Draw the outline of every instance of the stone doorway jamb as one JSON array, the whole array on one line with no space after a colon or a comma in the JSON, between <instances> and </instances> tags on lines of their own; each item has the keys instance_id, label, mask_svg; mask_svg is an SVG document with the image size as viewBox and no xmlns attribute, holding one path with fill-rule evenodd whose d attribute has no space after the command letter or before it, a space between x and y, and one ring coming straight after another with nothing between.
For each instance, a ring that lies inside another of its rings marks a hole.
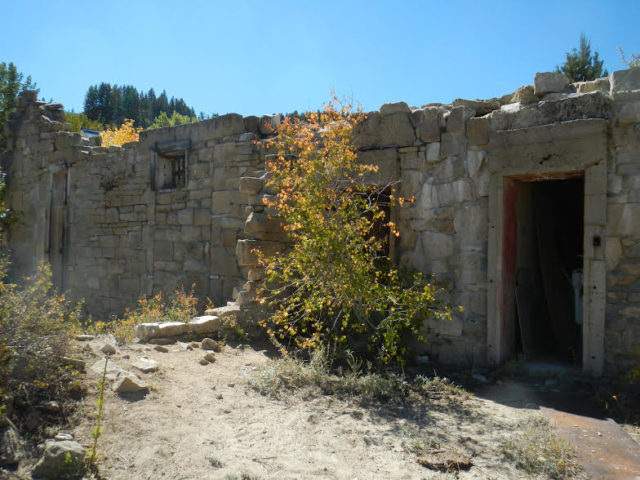
<instances>
[{"instance_id":1,"label":"stone doorway jamb","mask_svg":"<svg viewBox=\"0 0 640 480\"><path fill-rule=\"evenodd\" d=\"M580 173L584 173L583 306L583 342L582 370L594 376L601 376L604 360L604 333L606 290L605 248L607 197L607 121L602 119L585 119L540 126L491 133L489 145L489 167L490 175L489 214L487 314L487 342L489 363L499 363L508 359L513 350L509 329L514 319L510 317L507 306L509 301L513 301L514 290L506 264L505 233L505 196L507 183L511 181L533 181L548 178L562 178Z\"/></svg>"}]
</instances>

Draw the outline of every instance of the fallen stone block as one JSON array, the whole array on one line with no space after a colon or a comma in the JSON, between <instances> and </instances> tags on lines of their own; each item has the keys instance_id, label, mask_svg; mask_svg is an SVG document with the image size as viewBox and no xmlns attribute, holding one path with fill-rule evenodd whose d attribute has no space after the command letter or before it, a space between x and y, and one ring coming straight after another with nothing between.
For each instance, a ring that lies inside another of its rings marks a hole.
<instances>
[{"instance_id":1,"label":"fallen stone block","mask_svg":"<svg viewBox=\"0 0 640 480\"><path fill-rule=\"evenodd\" d=\"M201 344L201 348L204 350L211 350L216 352L220 352L222 349L222 347L219 342L216 341L210 338L206 338L202 340Z\"/></svg>"},{"instance_id":2,"label":"fallen stone block","mask_svg":"<svg viewBox=\"0 0 640 480\"><path fill-rule=\"evenodd\" d=\"M132 373L123 371L112 386L113 391L117 393L128 393L137 392L145 390L148 390L149 386L147 383L140 379Z\"/></svg>"},{"instance_id":3,"label":"fallen stone block","mask_svg":"<svg viewBox=\"0 0 640 480\"><path fill-rule=\"evenodd\" d=\"M174 337L182 335L187 334L189 329L187 323L181 322L165 322L159 324L157 333L156 337Z\"/></svg>"},{"instance_id":4,"label":"fallen stone block","mask_svg":"<svg viewBox=\"0 0 640 480\"><path fill-rule=\"evenodd\" d=\"M157 336L157 332L159 327L159 323L142 323L137 325L135 329L135 333L136 337L142 341L146 341L149 339Z\"/></svg>"},{"instance_id":5,"label":"fallen stone block","mask_svg":"<svg viewBox=\"0 0 640 480\"><path fill-rule=\"evenodd\" d=\"M151 373L157 371L159 368L159 363L154 360L143 357L135 362L131 365L144 373Z\"/></svg>"},{"instance_id":6,"label":"fallen stone block","mask_svg":"<svg viewBox=\"0 0 640 480\"><path fill-rule=\"evenodd\" d=\"M192 332L198 334L212 333L217 331L220 327L220 321L219 317L212 315L207 315L203 316L195 317L187 324Z\"/></svg>"}]
</instances>

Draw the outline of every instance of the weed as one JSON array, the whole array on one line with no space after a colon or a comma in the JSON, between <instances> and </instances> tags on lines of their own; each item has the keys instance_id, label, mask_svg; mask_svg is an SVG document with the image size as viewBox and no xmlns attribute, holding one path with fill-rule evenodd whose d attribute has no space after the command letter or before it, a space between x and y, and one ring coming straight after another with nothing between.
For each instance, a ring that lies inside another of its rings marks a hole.
<instances>
[{"instance_id":1,"label":"weed","mask_svg":"<svg viewBox=\"0 0 640 480\"><path fill-rule=\"evenodd\" d=\"M264 367L246 376L250 386L263 395L280 399L284 393L294 391L300 392L305 396L312 396L322 394L353 398L363 402L375 400L393 400L398 401L404 399L410 391L433 397L440 397L444 396L466 398L469 394L448 380L439 378L430 379L420 376L409 382L403 375L389 371L375 372L370 365L363 366L361 361L355 357L347 360L348 368L339 368L332 370L328 355L320 351L316 351L307 362L290 356L270 361Z\"/></svg>"},{"instance_id":2,"label":"weed","mask_svg":"<svg viewBox=\"0 0 640 480\"><path fill-rule=\"evenodd\" d=\"M43 263L39 266L35 275L25 279L24 287L5 282L8 265L7 257L1 257L0 262L0 354L0 410L11 400L14 416L28 415L35 405L53 400L60 402L70 397L78 375L77 366L68 360L71 353L71 337L80 331L80 316L81 304L73 305L65 296L54 292L49 265ZM41 421L33 428L37 430L44 427Z\"/></svg>"},{"instance_id":3,"label":"weed","mask_svg":"<svg viewBox=\"0 0 640 480\"><path fill-rule=\"evenodd\" d=\"M95 470L96 469L97 449L98 440L102 434L101 423L103 414L104 390L106 379L107 366L108 362L108 357L106 357L102 377L98 384L97 411L96 424L92 432L92 437L93 441L90 456L89 454L88 463L89 467Z\"/></svg>"},{"instance_id":4,"label":"weed","mask_svg":"<svg viewBox=\"0 0 640 480\"><path fill-rule=\"evenodd\" d=\"M554 434L553 429L547 420L541 417L533 416L518 426L522 430L512 439L502 444L502 451L506 458L514 462L516 467L532 474L543 474L552 479L566 479L575 478L582 473L582 468L575 460L575 451L569 443Z\"/></svg>"},{"instance_id":5,"label":"weed","mask_svg":"<svg viewBox=\"0 0 640 480\"><path fill-rule=\"evenodd\" d=\"M133 310L126 309L123 318L117 318L109 322L96 322L86 330L91 333L104 333L113 334L117 341L123 343L133 341L135 334L135 325L142 323L171 322L189 322L197 313L198 299L193 295L194 285L189 292L185 291L184 286L177 289L170 295L166 296L161 292L150 298L143 297L139 299L137 308Z\"/></svg>"}]
</instances>

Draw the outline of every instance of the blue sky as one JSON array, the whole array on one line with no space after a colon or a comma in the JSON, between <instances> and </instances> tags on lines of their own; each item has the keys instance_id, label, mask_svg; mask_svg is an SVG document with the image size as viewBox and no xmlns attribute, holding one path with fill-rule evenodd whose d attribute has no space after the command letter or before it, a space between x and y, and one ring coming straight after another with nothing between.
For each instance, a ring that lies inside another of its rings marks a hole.
<instances>
[{"instance_id":1,"label":"blue sky","mask_svg":"<svg viewBox=\"0 0 640 480\"><path fill-rule=\"evenodd\" d=\"M640 53L640 0L495 1L491 0L387 1L375 0L269 1L111 0L107 2L78 2L58 0L0 0L4 19L0 39L0 61L14 62L20 71L32 75L45 98L63 103L68 110L81 111L88 86L102 82L133 85L139 89L166 90L169 96L181 97L198 111L250 115L316 109L327 99L330 89L351 96L370 111L385 103L403 100L412 105L499 96L531 83L536 72L549 71L564 61L566 52L578 45L580 33L584 31L610 71L623 68L616 47L620 44L627 53Z\"/></svg>"}]
</instances>

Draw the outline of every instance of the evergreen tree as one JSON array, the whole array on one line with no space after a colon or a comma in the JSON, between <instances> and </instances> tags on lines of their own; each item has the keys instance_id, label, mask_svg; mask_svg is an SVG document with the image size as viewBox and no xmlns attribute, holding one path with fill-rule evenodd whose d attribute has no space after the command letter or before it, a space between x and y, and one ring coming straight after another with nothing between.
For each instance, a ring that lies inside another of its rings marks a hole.
<instances>
[{"instance_id":1,"label":"evergreen tree","mask_svg":"<svg viewBox=\"0 0 640 480\"><path fill-rule=\"evenodd\" d=\"M603 69L603 60L600 60L598 52L591 53L591 47L590 42L583 33L580 36L580 44L579 49L573 48L571 52L566 52L566 60L564 64L556 67L556 72L563 73L571 82L588 81L596 79L608 75L607 69Z\"/></svg>"},{"instance_id":2,"label":"evergreen tree","mask_svg":"<svg viewBox=\"0 0 640 480\"><path fill-rule=\"evenodd\" d=\"M16 66L11 62L7 63L3 62L0 65L0 153L6 149L6 139L4 131L4 125L8 119L11 112L15 109L18 96L23 90L32 90L36 89L36 84L32 82L30 75L25 78L23 74L18 72Z\"/></svg>"},{"instance_id":3,"label":"evergreen tree","mask_svg":"<svg viewBox=\"0 0 640 480\"><path fill-rule=\"evenodd\" d=\"M169 117L173 112L190 118L195 117L195 110L187 105L183 99L169 98L164 90L158 97L152 88L146 94L130 85L113 85L106 83L102 83L98 86L90 86L85 97L84 113L91 120L98 121L106 126L113 126L122 124L126 118L134 120L136 125L145 128L149 127L160 114L164 112Z\"/></svg>"}]
</instances>

